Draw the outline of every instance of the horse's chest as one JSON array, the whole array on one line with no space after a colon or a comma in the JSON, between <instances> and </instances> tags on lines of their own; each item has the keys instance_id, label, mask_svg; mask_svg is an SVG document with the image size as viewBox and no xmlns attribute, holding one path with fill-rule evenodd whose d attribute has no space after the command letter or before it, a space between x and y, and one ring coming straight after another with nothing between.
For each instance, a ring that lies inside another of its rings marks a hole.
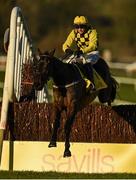
<instances>
[{"instance_id":1,"label":"horse's chest","mask_svg":"<svg viewBox=\"0 0 136 180\"><path fill-rule=\"evenodd\" d=\"M77 94L73 89L74 88L66 88L68 89L64 88L61 89L57 88L59 89L55 89L53 93L54 95L54 100L56 105L60 107L69 106L67 105L72 103L73 103L73 102L77 97L76 98Z\"/></svg>"}]
</instances>

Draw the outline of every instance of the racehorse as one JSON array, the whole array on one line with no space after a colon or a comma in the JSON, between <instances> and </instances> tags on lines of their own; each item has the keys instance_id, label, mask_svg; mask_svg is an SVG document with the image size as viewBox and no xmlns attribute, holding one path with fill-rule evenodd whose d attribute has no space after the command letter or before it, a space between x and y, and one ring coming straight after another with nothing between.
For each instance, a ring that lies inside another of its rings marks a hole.
<instances>
[{"instance_id":1,"label":"racehorse","mask_svg":"<svg viewBox=\"0 0 136 180\"><path fill-rule=\"evenodd\" d=\"M75 116L78 111L79 105L81 104L81 100L84 100L87 95L86 90L86 84L80 73L78 67L73 64L68 64L63 62L59 59L54 56L54 51L50 51L52 52L44 52L46 53L39 52L38 59L35 55L33 62L33 78L34 80L33 85L35 90L42 90L42 89L49 79L50 77L52 78L54 83L53 90L54 101L53 105L53 119L54 117L53 131L50 142L48 146L49 147L56 147L57 135L58 128L60 127L60 120L62 111L64 110L66 111L67 119L65 123L64 131L65 133L65 148L63 157L69 157L71 156L70 147L70 141L69 141L71 129L75 118ZM101 72L102 75L105 79L108 86L108 87L96 93L95 98L98 93L98 95L100 102L105 103L107 102L109 104L115 99L116 91L116 84L109 72L109 69L107 65L101 60L100 62L103 73Z\"/></svg>"}]
</instances>

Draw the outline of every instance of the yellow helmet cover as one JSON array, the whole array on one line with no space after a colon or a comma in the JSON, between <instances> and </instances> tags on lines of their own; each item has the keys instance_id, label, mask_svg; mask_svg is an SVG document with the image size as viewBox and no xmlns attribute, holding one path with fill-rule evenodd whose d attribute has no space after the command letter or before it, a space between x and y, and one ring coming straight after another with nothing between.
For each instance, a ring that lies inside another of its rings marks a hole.
<instances>
[{"instance_id":1,"label":"yellow helmet cover","mask_svg":"<svg viewBox=\"0 0 136 180\"><path fill-rule=\"evenodd\" d=\"M87 18L84 16L76 16L74 19L74 24L87 24L88 22Z\"/></svg>"}]
</instances>

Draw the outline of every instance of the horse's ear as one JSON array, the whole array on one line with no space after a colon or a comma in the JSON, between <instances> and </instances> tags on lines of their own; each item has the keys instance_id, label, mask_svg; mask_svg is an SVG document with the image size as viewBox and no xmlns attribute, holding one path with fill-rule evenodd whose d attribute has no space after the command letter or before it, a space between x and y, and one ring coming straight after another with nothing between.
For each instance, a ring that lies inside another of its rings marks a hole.
<instances>
[{"instance_id":1,"label":"horse's ear","mask_svg":"<svg viewBox=\"0 0 136 180\"><path fill-rule=\"evenodd\" d=\"M50 51L49 54L50 56L54 56L55 50L56 49L54 49Z\"/></svg>"},{"instance_id":2,"label":"horse's ear","mask_svg":"<svg viewBox=\"0 0 136 180\"><path fill-rule=\"evenodd\" d=\"M37 61L37 57L35 53L33 56L33 64L35 65Z\"/></svg>"}]
</instances>

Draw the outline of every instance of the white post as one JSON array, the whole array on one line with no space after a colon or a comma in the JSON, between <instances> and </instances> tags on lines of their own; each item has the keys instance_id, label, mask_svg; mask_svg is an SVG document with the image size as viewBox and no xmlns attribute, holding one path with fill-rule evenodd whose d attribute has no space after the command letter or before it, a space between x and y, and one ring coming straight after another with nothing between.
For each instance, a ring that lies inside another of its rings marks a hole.
<instances>
[{"instance_id":1,"label":"white post","mask_svg":"<svg viewBox=\"0 0 136 180\"><path fill-rule=\"evenodd\" d=\"M1 110L0 127L0 162L1 160L2 148L3 142L3 138L4 130L6 129L7 119L8 110L9 102L12 102L13 100L13 93L14 75L14 71L16 51L16 36L17 18L18 12L21 11L19 7L14 7L11 14L10 25L10 33L9 40L10 40L8 49L7 60L5 76L4 86L3 91L2 106Z\"/></svg>"},{"instance_id":2,"label":"white post","mask_svg":"<svg viewBox=\"0 0 136 180\"><path fill-rule=\"evenodd\" d=\"M10 27L10 40L8 52L7 59L6 69L5 76L4 86L3 93L3 98L2 105L1 116L0 125L0 129L5 129L6 125L7 117L8 105L9 101L12 101L13 91L14 74L13 76L14 70L14 63L15 53L16 37L16 32L15 34L16 28L16 20L17 12L18 8L14 8L12 11L10 25L11 29Z\"/></svg>"}]
</instances>

